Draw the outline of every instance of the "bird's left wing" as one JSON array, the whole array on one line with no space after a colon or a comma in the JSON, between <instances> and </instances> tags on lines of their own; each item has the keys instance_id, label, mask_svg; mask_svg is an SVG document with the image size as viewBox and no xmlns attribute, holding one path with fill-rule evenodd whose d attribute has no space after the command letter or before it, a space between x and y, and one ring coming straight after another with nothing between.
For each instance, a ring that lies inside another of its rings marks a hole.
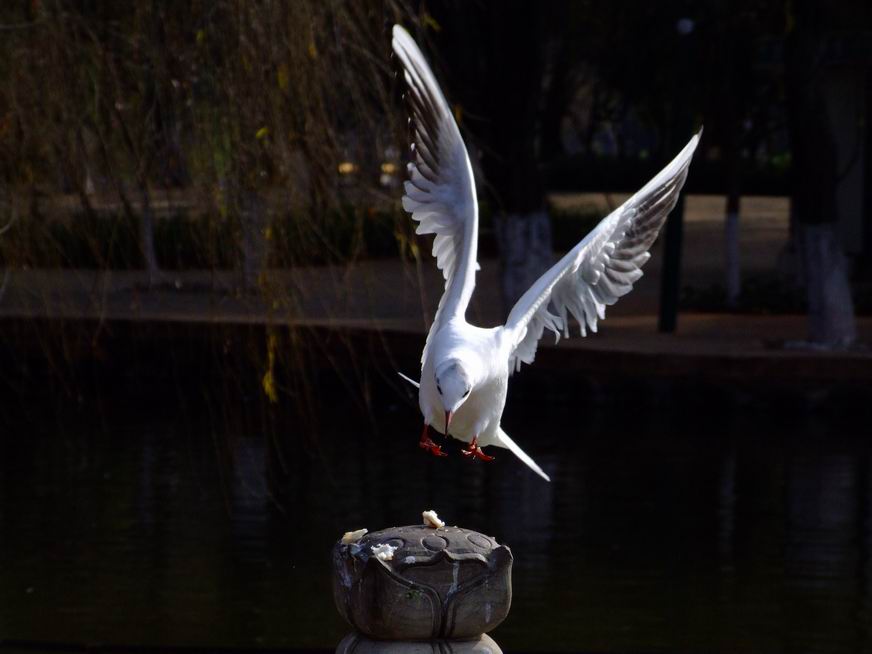
<instances>
[{"instance_id":1,"label":"bird's left wing","mask_svg":"<svg viewBox=\"0 0 872 654\"><path fill-rule=\"evenodd\" d=\"M702 132L700 130L674 160L638 192L605 218L574 248L533 284L512 309L505 327L511 342L510 369L518 370L522 362L530 364L534 360L538 342L546 327L554 332L558 341L561 334L569 336L568 314L572 315L580 323L581 336L586 336L587 328L596 333L598 319L605 318L605 306L613 304L632 289L632 284L642 276L641 266L651 257L648 252L668 214L675 205L687 175L688 168Z\"/></svg>"},{"instance_id":2,"label":"bird's left wing","mask_svg":"<svg viewBox=\"0 0 872 654\"><path fill-rule=\"evenodd\" d=\"M475 284L478 226L478 213L473 175L470 161L455 120L432 72L417 45L405 29L396 24L393 29L392 47L403 68L407 89L405 96L410 113L411 148L412 160L408 165L409 179L405 184L403 206L419 224L416 230L417 234L435 234L432 251L447 283L427 340L450 318L464 316Z\"/></svg>"}]
</instances>

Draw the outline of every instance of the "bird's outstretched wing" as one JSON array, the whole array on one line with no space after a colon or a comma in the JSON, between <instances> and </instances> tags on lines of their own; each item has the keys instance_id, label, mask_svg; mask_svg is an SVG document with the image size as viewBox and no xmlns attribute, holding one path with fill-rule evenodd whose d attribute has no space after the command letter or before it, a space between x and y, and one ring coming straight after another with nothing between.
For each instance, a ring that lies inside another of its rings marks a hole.
<instances>
[{"instance_id":1,"label":"bird's outstretched wing","mask_svg":"<svg viewBox=\"0 0 872 654\"><path fill-rule=\"evenodd\" d=\"M651 257L648 252L668 214L675 205L687 175L688 168L702 132L700 130L674 160L632 197L605 218L574 248L535 282L512 308L505 327L513 347L510 357L510 369L519 370L521 363L533 363L538 343L546 327L555 333L556 338L569 336L568 314L579 322L581 335L586 336L587 330L597 331L597 319L604 319L606 306L611 305L632 289L632 285L642 276L641 266Z\"/></svg>"},{"instance_id":2,"label":"bird's outstretched wing","mask_svg":"<svg viewBox=\"0 0 872 654\"><path fill-rule=\"evenodd\" d=\"M405 96L410 113L411 161L408 166L409 180L405 182L403 206L419 224L416 230L417 234L435 234L432 252L446 281L445 290L427 340L450 318L464 316L475 284L478 225L478 208L471 164L457 125L431 70L413 39L401 26L395 25L393 29L392 49L402 65L407 89Z\"/></svg>"}]
</instances>

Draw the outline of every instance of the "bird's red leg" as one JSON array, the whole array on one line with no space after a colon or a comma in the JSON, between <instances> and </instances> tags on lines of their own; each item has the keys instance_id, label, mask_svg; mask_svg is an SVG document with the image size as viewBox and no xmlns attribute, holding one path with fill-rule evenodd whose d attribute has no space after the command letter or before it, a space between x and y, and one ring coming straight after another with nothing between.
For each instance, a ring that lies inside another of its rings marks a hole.
<instances>
[{"instance_id":1,"label":"bird's red leg","mask_svg":"<svg viewBox=\"0 0 872 654\"><path fill-rule=\"evenodd\" d=\"M441 446L437 445L429 436L428 431L428 425L425 423L419 443L419 447L430 451L435 456L445 457L448 454L441 450Z\"/></svg>"},{"instance_id":2,"label":"bird's red leg","mask_svg":"<svg viewBox=\"0 0 872 654\"><path fill-rule=\"evenodd\" d=\"M477 437L476 435L467 447L462 450L463 455L470 458L476 458L486 462L493 461L495 457L484 454L484 453L477 443Z\"/></svg>"}]
</instances>

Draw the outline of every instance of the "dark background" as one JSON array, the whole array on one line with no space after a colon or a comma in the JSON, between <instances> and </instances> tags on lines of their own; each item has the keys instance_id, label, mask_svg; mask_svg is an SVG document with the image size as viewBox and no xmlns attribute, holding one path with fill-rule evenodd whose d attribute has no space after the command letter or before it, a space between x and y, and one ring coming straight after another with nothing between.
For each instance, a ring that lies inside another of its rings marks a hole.
<instances>
[{"instance_id":1,"label":"dark background","mask_svg":"<svg viewBox=\"0 0 872 654\"><path fill-rule=\"evenodd\" d=\"M513 611L494 636L507 652L872 651L872 453L870 449L872 210L872 8L859 1L469 2L74 2L26 0L0 7L0 649L5 651L332 650L347 630L332 605L329 555L343 531L416 522L424 508L511 545L515 558ZM513 377L504 426L554 479L547 485L502 450L492 464L469 463L450 442L444 462L420 452L418 402L394 371L413 375L443 281L400 204L408 135L389 34L393 23L406 25L432 64L471 153L481 208L480 274L469 320L501 325L514 297L510 278L531 280L668 162L700 127L705 129L683 194L635 290L611 310L598 335L540 347L536 363Z\"/></svg>"}]
</instances>

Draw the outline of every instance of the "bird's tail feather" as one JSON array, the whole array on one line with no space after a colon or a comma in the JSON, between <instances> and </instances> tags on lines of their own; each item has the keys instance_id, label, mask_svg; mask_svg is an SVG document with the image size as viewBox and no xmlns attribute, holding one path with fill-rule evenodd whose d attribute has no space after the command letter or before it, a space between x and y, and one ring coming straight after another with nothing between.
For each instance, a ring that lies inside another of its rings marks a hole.
<instances>
[{"instance_id":1,"label":"bird's tail feather","mask_svg":"<svg viewBox=\"0 0 872 654\"><path fill-rule=\"evenodd\" d=\"M551 481L549 477L532 458L523 451L500 427L497 433L497 441L492 444L503 447L509 450L532 470L541 477L547 481Z\"/></svg>"}]
</instances>

